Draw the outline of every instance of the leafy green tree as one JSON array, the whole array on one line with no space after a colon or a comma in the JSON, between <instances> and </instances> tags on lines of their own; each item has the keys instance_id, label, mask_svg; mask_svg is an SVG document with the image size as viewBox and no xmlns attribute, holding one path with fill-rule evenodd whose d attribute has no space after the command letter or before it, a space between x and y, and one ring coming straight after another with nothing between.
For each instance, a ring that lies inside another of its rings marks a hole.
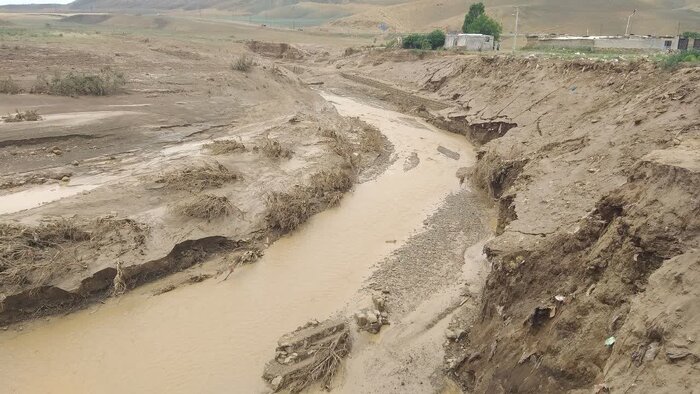
<instances>
[{"instance_id":1,"label":"leafy green tree","mask_svg":"<svg viewBox=\"0 0 700 394\"><path fill-rule=\"evenodd\" d=\"M466 29L465 33L475 33L489 35L493 36L496 41L498 41L501 35L502 31L502 26L496 21L484 14L476 18Z\"/></svg>"},{"instance_id":2,"label":"leafy green tree","mask_svg":"<svg viewBox=\"0 0 700 394\"><path fill-rule=\"evenodd\" d=\"M465 18L462 28L462 31L466 33L468 26L472 23L480 16L485 14L485 7L482 2L478 2L470 5L469 11Z\"/></svg>"},{"instance_id":3,"label":"leafy green tree","mask_svg":"<svg viewBox=\"0 0 700 394\"><path fill-rule=\"evenodd\" d=\"M446 37L444 32L440 30L435 30L433 31L427 35L427 38L430 43L432 49L436 49L441 47L444 46L445 41Z\"/></svg>"}]
</instances>

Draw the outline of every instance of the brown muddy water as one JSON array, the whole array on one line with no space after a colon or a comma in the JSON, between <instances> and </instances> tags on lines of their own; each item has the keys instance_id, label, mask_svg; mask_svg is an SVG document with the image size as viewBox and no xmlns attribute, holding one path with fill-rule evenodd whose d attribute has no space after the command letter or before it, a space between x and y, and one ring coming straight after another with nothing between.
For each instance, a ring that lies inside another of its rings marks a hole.
<instances>
[{"instance_id":1,"label":"brown muddy water","mask_svg":"<svg viewBox=\"0 0 700 394\"><path fill-rule=\"evenodd\" d=\"M454 172L460 167L473 165L474 151L463 137L438 130L415 118L362 103L353 99L325 94L342 115L356 116L380 128L395 147L396 160L387 171L374 180L359 185L343 199L339 207L318 214L294 233L275 242L258 263L238 269L226 282L219 277L156 296L152 295L158 283L137 289L123 296L69 315L34 321L0 333L0 391L23 393L196 393L246 393L269 392L260 378L265 362L272 358L277 338L311 319L323 319L340 311L351 310L359 290L375 264L401 245L412 233L420 230L423 221L447 195L460 187ZM404 162L416 152L421 161L409 171L404 170ZM438 152L438 145L460 154L458 161Z\"/></svg>"}]
</instances>

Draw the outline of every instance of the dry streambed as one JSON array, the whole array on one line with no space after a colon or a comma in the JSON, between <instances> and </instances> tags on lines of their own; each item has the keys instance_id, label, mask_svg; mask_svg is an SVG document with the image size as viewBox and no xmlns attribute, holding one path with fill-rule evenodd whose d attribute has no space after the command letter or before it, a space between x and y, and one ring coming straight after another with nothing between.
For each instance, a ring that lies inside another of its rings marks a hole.
<instances>
[{"instance_id":1,"label":"dry streambed","mask_svg":"<svg viewBox=\"0 0 700 394\"><path fill-rule=\"evenodd\" d=\"M450 193L461 188L455 176L457 169L472 164L475 156L463 137L438 131L424 123L397 113L362 104L351 99L326 95L342 115L358 116L383 131L395 148L396 161L377 178L358 185L335 207L316 215L295 232L276 241L256 264L240 266L230 274L225 272L200 284L175 288L168 281L151 284L65 317L27 323L21 331L11 330L0 335L0 363L7 366L0 373L14 391L152 391L191 392L196 390L256 392L266 390L260 376L264 364L270 357L280 336L312 318L322 319L332 315L353 300L363 282L372 271L372 266L404 243L414 231L421 228L425 217ZM43 379L37 380L30 371L39 368L47 373ZM220 266L226 256L214 256L211 266ZM437 150L440 146L456 154L448 156ZM302 185L302 194L312 193L308 188Z\"/></svg>"}]
</instances>

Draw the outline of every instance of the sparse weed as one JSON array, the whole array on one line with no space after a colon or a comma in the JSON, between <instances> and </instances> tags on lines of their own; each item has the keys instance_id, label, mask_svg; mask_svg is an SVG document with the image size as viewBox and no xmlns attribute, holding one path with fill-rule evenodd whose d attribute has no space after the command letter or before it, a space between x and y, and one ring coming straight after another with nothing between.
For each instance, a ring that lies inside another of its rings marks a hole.
<instances>
[{"instance_id":1,"label":"sparse weed","mask_svg":"<svg viewBox=\"0 0 700 394\"><path fill-rule=\"evenodd\" d=\"M231 65L231 69L235 71L246 72L247 72L251 70L253 66L253 62L248 56L244 55L242 55L237 58Z\"/></svg>"},{"instance_id":2,"label":"sparse weed","mask_svg":"<svg viewBox=\"0 0 700 394\"><path fill-rule=\"evenodd\" d=\"M0 81L0 93L5 94L18 94L22 92L22 91L21 87L10 77L5 78L7 79L1 80Z\"/></svg>"},{"instance_id":3,"label":"sparse weed","mask_svg":"<svg viewBox=\"0 0 700 394\"><path fill-rule=\"evenodd\" d=\"M36 110L29 110L22 112L16 109L16 114L11 114L4 118L3 118L5 122L9 123L13 122L36 121L42 120L42 117L38 114Z\"/></svg>"}]
</instances>

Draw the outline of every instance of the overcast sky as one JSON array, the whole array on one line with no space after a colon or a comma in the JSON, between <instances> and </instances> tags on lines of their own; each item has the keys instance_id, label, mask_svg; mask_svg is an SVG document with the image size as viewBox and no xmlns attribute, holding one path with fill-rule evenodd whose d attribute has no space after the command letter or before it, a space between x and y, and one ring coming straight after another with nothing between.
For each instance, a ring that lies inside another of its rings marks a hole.
<instances>
[{"instance_id":1,"label":"overcast sky","mask_svg":"<svg viewBox=\"0 0 700 394\"><path fill-rule=\"evenodd\" d=\"M56 3L62 4L66 4L71 2L74 0L0 0L0 5L17 4L24 4L47 3L58 4Z\"/></svg>"}]
</instances>

